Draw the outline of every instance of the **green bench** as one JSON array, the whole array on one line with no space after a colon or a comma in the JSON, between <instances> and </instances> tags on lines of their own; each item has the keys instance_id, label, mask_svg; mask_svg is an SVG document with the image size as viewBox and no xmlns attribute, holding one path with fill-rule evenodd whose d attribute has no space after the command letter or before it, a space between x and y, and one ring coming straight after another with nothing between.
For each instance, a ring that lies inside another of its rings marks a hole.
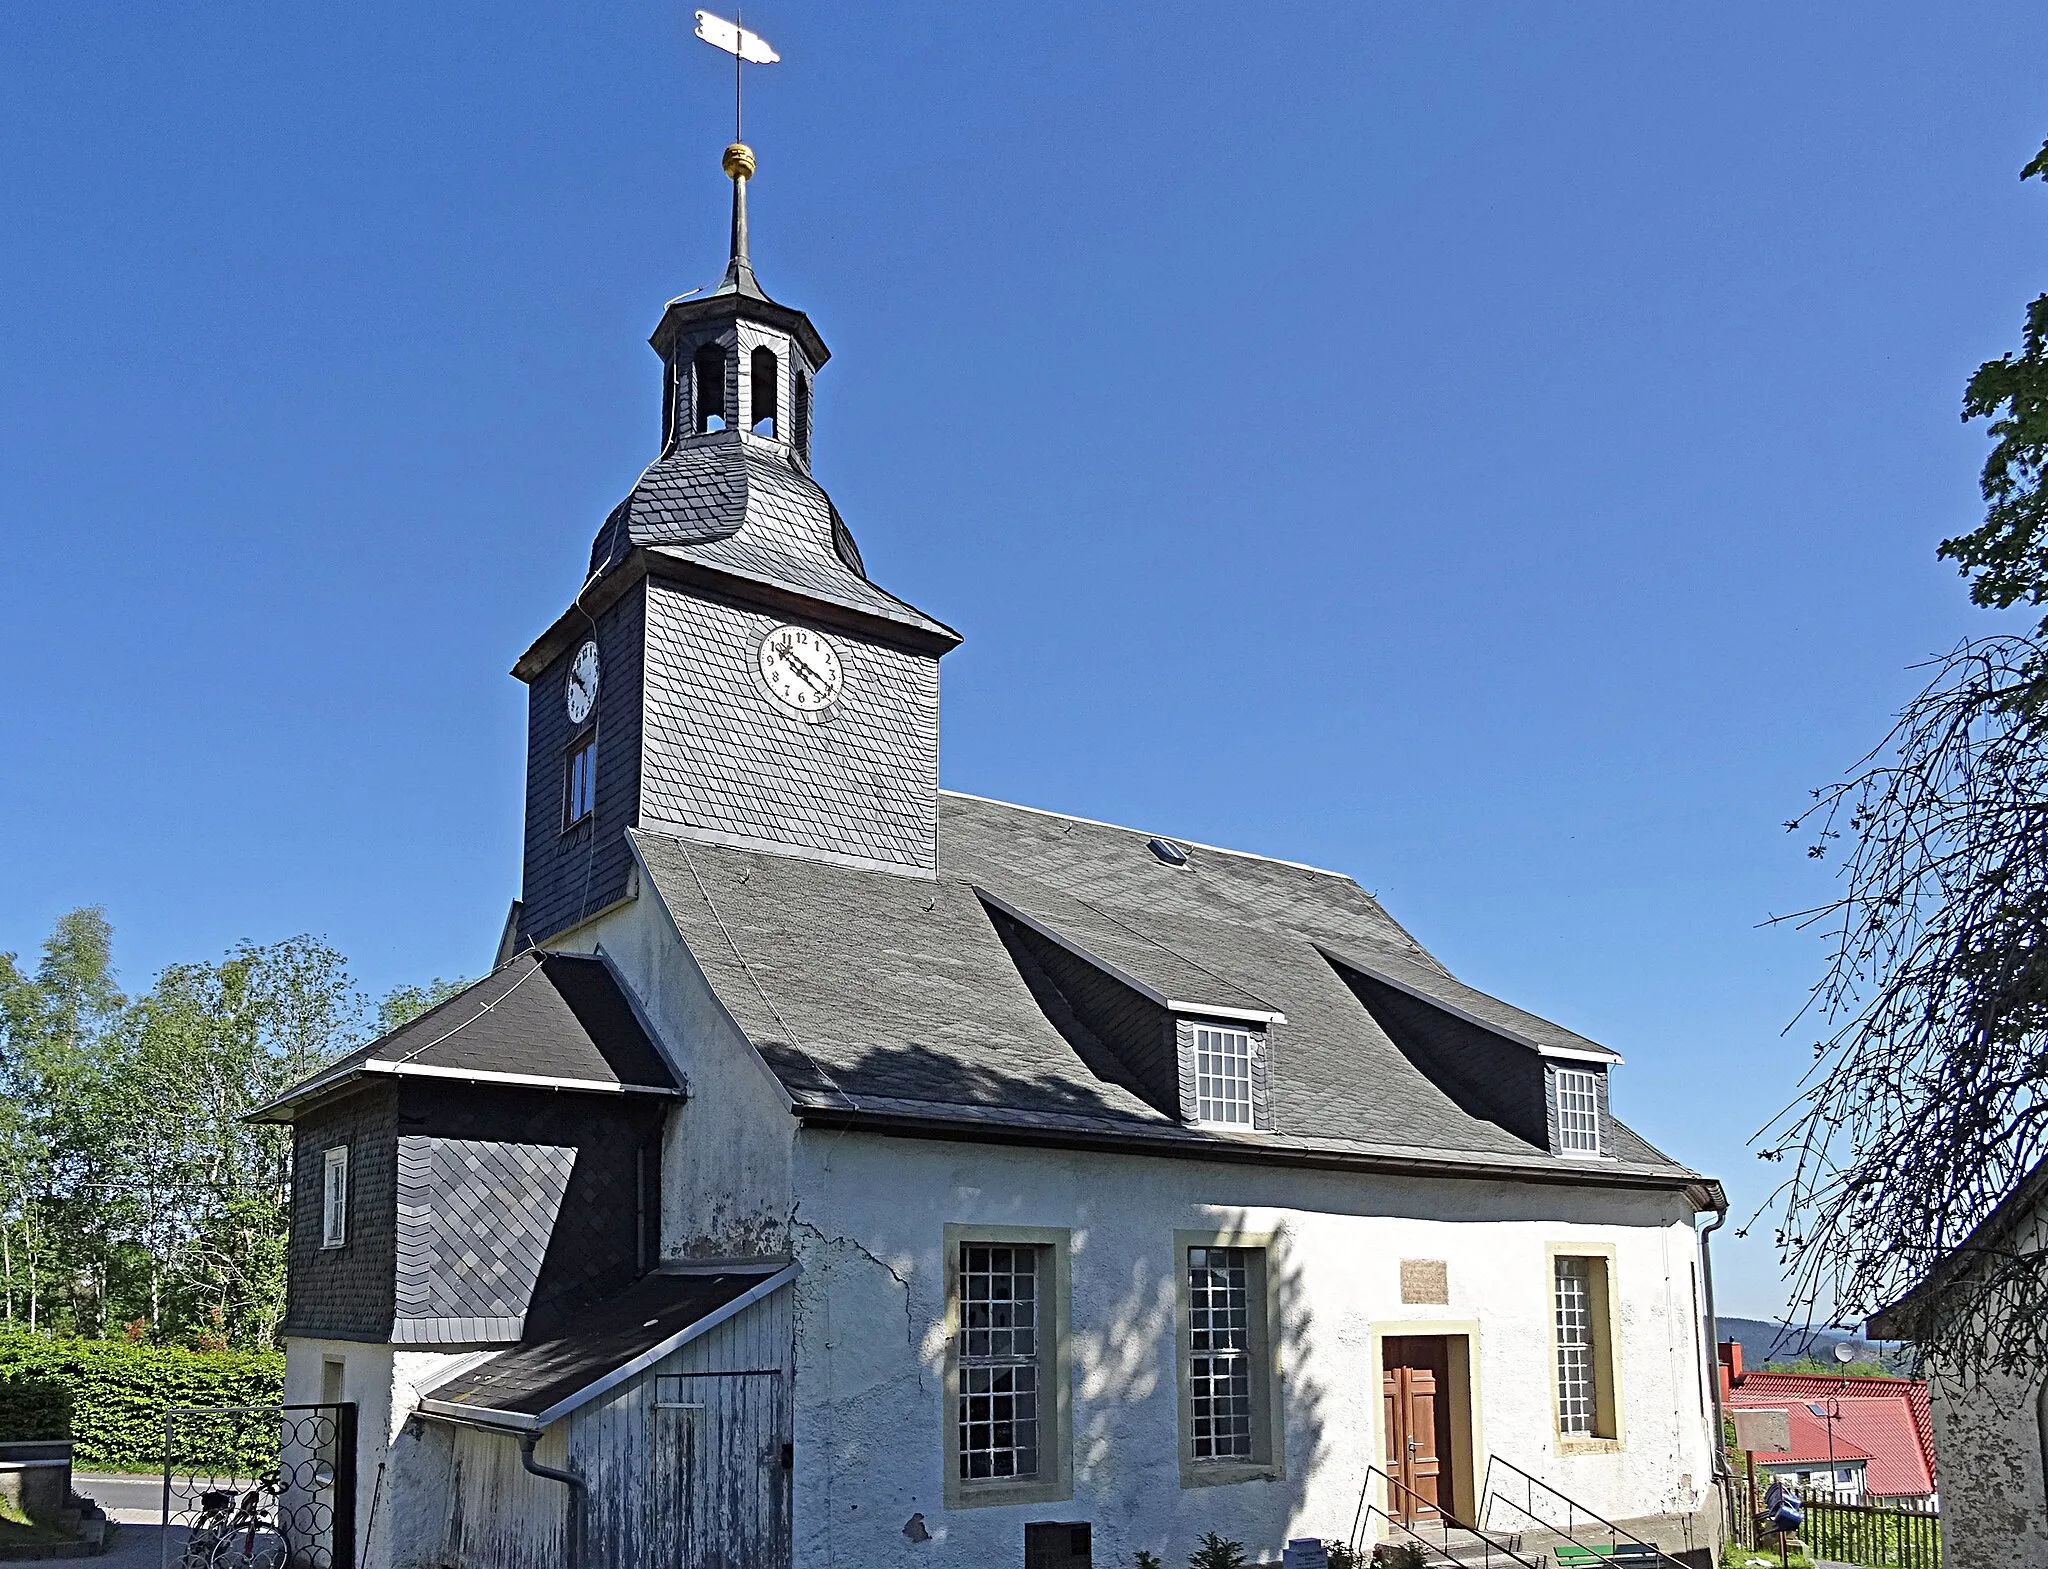
<instances>
[{"instance_id":1,"label":"green bench","mask_svg":"<svg viewBox=\"0 0 2048 1569\"><path fill-rule=\"evenodd\" d=\"M1655 1548L1640 1543L1621 1543L1608 1547L1594 1547L1566 1544L1553 1550L1552 1557L1559 1569L1603 1569L1612 1564L1653 1564L1662 1556Z\"/></svg>"}]
</instances>

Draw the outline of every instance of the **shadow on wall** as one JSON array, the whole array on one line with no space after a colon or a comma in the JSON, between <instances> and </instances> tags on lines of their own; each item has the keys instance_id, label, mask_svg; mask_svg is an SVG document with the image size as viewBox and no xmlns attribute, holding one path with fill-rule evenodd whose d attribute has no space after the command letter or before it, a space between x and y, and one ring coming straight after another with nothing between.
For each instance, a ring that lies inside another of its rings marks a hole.
<instances>
[{"instance_id":1,"label":"shadow on wall","mask_svg":"<svg viewBox=\"0 0 2048 1569\"><path fill-rule=\"evenodd\" d=\"M1218 1210L1204 1228L1224 1236L1266 1237L1268 1297L1281 1420L1277 1474L1269 1479L1183 1486L1178 1473L1187 1448L1188 1394L1182 1381L1178 1273L1188 1262L1177 1256L1164 1274L1157 1259L1141 1255L1130 1262L1128 1283L1102 1323L1077 1326L1072 1342L1076 1419L1074 1443L1076 1485L1093 1493L1097 1564L1126 1566L1140 1548L1156 1553L1167 1565L1183 1564L1205 1531L1242 1541L1252 1562L1274 1555L1291 1535L1349 1536L1348 1506L1343 1520L1304 1519L1308 1480L1335 1470L1337 1491L1356 1493L1370 1459L1365 1453L1337 1454L1330 1449L1329 1392L1317 1370L1315 1320L1288 1232L1264 1232L1244 1210ZM1161 1428L1131 1420L1132 1410L1162 1399L1173 1412L1170 1431L1179 1435L1180 1450L1134 1465L1129 1449Z\"/></svg>"}]
</instances>

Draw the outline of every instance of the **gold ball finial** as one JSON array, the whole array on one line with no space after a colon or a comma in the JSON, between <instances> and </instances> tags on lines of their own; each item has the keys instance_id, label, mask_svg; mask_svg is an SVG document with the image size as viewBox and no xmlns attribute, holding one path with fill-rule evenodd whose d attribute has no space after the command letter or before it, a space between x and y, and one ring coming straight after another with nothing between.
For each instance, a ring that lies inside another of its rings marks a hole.
<instances>
[{"instance_id":1,"label":"gold ball finial","mask_svg":"<svg viewBox=\"0 0 2048 1569\"><path fill-rule=\"evenodd\" d=\"M735 180L751 178L755 174L756 162L753 150L744 142L735 142L725 149L722 160L722 166L727 176Z\"/></svg>"}]
</instances>

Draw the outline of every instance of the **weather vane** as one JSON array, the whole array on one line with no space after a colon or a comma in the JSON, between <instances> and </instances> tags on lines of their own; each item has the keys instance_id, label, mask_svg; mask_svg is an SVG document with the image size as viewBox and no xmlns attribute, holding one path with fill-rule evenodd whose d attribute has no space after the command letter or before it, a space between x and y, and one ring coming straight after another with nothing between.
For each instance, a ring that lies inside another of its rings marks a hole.
<instances>
[{"instance_id":1,"label":"weather vane","mask_svg":"<svg viewBox=\"0 0 2048 1569\"><path fill-rule=\"evenodd\" d=\"M765 64L777 62L780 57L764 39L735 22L729 22L709 12L696 10L696 36L735 57L735 137L722 156L722 169L733 182L733 201L730 262L719 291L734 291L759 296L760 291L751 268L747 229L746 186L756 169L755 155L743 140L743 70L746 63Z\"/></svg>"},{"instance_id":2,"label":"weather vane","mask_svg":"<svg viewBox=\"0 0 2048 1569\"><path fill-rule=\"evenodd\" d=\"M780 56L764 39L735 22L729 22L701 8L695 12L696 36L735 57L735 145L744 145L742 112L743 106L742 72L745 63L765 64L779 62Z\"/></svg>"}]
</instances>

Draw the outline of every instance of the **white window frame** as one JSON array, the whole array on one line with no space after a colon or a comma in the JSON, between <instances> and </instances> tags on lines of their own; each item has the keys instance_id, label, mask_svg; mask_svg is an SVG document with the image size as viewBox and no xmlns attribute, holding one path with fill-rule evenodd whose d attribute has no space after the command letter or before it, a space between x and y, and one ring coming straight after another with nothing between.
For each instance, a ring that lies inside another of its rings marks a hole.
<instances>
[{"instance_id":1,"label":"white window frame","mask_svg":"<svg viewBox=\"0 0 2048 1569\"><path fill-rule=\"evenodd\" d=\"M348 1238L349 1156L348 1145L330 1146L324 1153L322 1171L322 1247L327 1249L345 1247Z\"/></svg>"},{"instance_id":2,"label":"white window frame","mask_svg":"<svg viewBox=\"0 0 2048 1569\"><path fill-rule=\"evenodd\" d=\"M1555 1069L1555 1091L1557 1106L1558 1150L1561 1155L1596 1158L1603 1154L1599 1076L1591 1071L1560 1066Z\"/></svg>"},{"instance_id":3,"label":"white window frame","mask_svg":"<svg viewBox=\"0 0 2048 1569\"><path fill-rule=\"evenodd\" d=\"M1195 1067L1195 1120L1202 1125L1249 1129L1255 1127L1254 1070L1255 1033L1247 1028L1197 1021L1192 1024ZM1235 1066L1230 1059L1242 1061L1242 1099L1229 1092L1239 1085L1239 1077L1210 1071L1204 1063Z\"/></svg>"}]
</instances>

